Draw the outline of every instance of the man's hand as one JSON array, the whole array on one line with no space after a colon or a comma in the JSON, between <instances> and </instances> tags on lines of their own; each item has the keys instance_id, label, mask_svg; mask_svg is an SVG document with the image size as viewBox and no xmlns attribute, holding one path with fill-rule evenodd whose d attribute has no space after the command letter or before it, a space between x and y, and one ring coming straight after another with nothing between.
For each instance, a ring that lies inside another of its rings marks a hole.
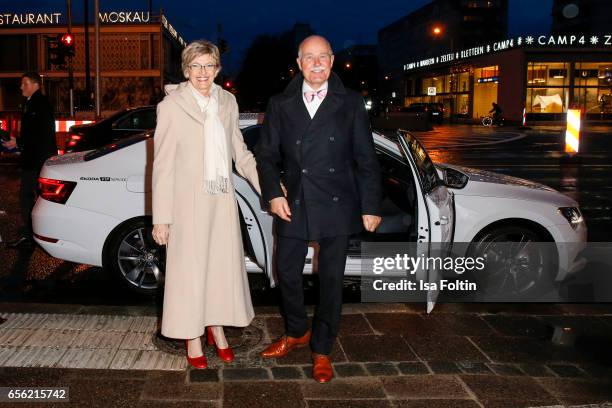
<instances>
[{"instance_id":1,"label":"man's hand","mask_svg":"<svg viewBox=\"0 0 612 408\"><path fill-rule=\"evenodd\" d=\"M370 215L362 215L363 223L365 229L369 232L374 232L379 225L381 221L381 217L380 216Z\"/></svg>"},{"instance_id":2,"label":"man's hand","mask_svg":"<svg viewBox=\"0 0 612 408\"><path fill-rule=\"evenodd\" d=\"M16 138L12 137L7 141L2 141L2 143L3 147L9 150L15 149L17 146Z\"/></svg>"},{"instance_id":3,"label":"man's hand","mask_svg":"<svg viewBox=\"0 0 612 408\"><path fill-rule=\"evenodd\" d=\"M167 245L169 236L169 225L167 224L155 224L153 227L152 236L156 243L160 245Z\"/></svg>"},{"instance_id":4,"label":"man's hand","mask_svg":"<svg viewBox=\"0 0 612 408\"><path fill-rule=\"evenodd\" d=\"M287 222L291 222L291 212L286 197L277 197L270 201L271 212Z\"/></svg>"}]
</instances>

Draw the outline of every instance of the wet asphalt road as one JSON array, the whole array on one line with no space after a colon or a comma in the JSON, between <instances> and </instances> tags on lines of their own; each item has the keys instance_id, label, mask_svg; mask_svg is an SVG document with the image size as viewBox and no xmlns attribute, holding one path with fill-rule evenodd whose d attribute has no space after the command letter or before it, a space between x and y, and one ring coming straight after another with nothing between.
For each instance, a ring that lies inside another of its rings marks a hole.
<instances>
[{"instance_id":1,"label":"wet asphalt road","mask_svg":"<svg viewBox=\"0 0 612 408\"><path fill-rule=\"evenodd\" d=\"M487 129L477 126L441 126L430 132L418 134L428 149L434 161L468 166L528 179L551 186L579 202L589 229L588 241L609 241L612 236L612 127L595 127L584 133L581 142L581 154L569 159L563 152L562 133L561 128L545 127L523 130L514 128L496 129ZM0 245L0 301L12 301L120 305L135 305L161 302L161 298L140 297L123 289L100 268L66 262L51 257L39 248L16 250L7 249ZM18 192L19 186L19 168L10 160L0 160L0 183L2 190L0 197L0 235L3 241L10 240L16 233L19 220ZM266 288L266 281L259 276L251 276L253 301L256 305L277 304L278 296L276 290ZM345 293L345 302L359 301L359 293L348 287ZM313 298L313 292L306 296Z\"/></svg>"}]
</instances>

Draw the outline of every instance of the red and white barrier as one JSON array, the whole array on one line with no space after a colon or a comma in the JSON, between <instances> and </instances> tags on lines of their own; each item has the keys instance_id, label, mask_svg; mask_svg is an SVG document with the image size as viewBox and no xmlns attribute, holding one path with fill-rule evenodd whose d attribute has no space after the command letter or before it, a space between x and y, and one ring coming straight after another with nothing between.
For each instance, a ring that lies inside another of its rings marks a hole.
<instances>
[{"instance_id":1,"label":"red and white barrier","mask_svg":"<svg viewBox=\"0 0 612 408\"><path fill-rule=\"evenodd\" d=\"M568 109L567 114L567 127L565 135L565 152L571 155L579 153L580 132L581 122L581 109Z\"/></svg>"},{"instance_id":2,"label":"red and white barrier","mask_svg":"<svg viewBox=\"0 0 612 408\"><path fill-rule=\"evenodd\" d=\"M56 132L68 132L71 126L85 124L93 123L95 121L87 120L56 120L55 123Z\"/></svg>"}]
</instances>

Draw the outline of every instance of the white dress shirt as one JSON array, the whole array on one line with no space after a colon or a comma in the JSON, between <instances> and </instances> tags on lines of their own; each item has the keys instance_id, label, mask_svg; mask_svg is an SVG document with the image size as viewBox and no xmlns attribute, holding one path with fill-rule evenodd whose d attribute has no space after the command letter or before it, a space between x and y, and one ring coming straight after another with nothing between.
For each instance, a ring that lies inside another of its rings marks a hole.
<instances>
[{"instance_id":1,"label":"white dress shirt","mask_svg":"<svg viewBox=\"0 0 612 408\"><path fill-rule=\"evenodd\" d=\"M314 91L304 80L302 88L302 97L309 114L312 120L315 115L324 98L322 99L315 95L315 96L311 102L307 101L304 95L305 92ZM318 89L320 90L324 89L328 90L328 83L327 81Z\"/></svg>"}]
</instances>

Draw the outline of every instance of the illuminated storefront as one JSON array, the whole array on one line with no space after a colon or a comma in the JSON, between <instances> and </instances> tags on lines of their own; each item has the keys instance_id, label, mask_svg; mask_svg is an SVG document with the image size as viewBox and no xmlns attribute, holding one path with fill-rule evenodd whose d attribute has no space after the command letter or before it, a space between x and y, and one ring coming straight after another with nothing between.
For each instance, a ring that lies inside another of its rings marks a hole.
<instances>
[{"instance_id":1,"label":"illuminated storefront","mask_svg":"<svg viewBox=\"0 0 612 408\"><path fill-rule=\"evenodd\" d=\"M186 43L163 15L140 11L101 11L99 15L100 25L100 78L101 86L100 95L102 115L130 106L145 105L153 101L165 83L182 81L180 54ZM54 65L50 54L50 44L56 36L67 32L67 25L64 13L4 13L0 12L0 49L2 53L0 60L0 111L17 111L22 101L19 85L21 76L25 71L37 71L42 75L44 90L60 115L66 115L70 107L69 72L67 68ZM78 115L87 115L92 113L91 94L86 91L85 31L83 24L73 24L72 28L75 44L75 55L72 60L75 96L75 107ZM94 37L94 22L89 23L89 52L90 92L94 87L95 74Z\"/></svg>"},{"instance_id":2,"label":"illuminated storefront","mask_svg":"<svg viewBox=\"0 0 612 408\"><path fill-rule=\"evenodd\" d=\"M477 119L489 113L492 102L497 102L502 108L507 119L519 121L525 109L528 120L561 120L569 107L581 109L588 119L612 119L612 35L567 35L518 37L421 60L407 62L404 66L405 106L418 102L441 102L454 118Z\"/></svg>"}]
</instances>

